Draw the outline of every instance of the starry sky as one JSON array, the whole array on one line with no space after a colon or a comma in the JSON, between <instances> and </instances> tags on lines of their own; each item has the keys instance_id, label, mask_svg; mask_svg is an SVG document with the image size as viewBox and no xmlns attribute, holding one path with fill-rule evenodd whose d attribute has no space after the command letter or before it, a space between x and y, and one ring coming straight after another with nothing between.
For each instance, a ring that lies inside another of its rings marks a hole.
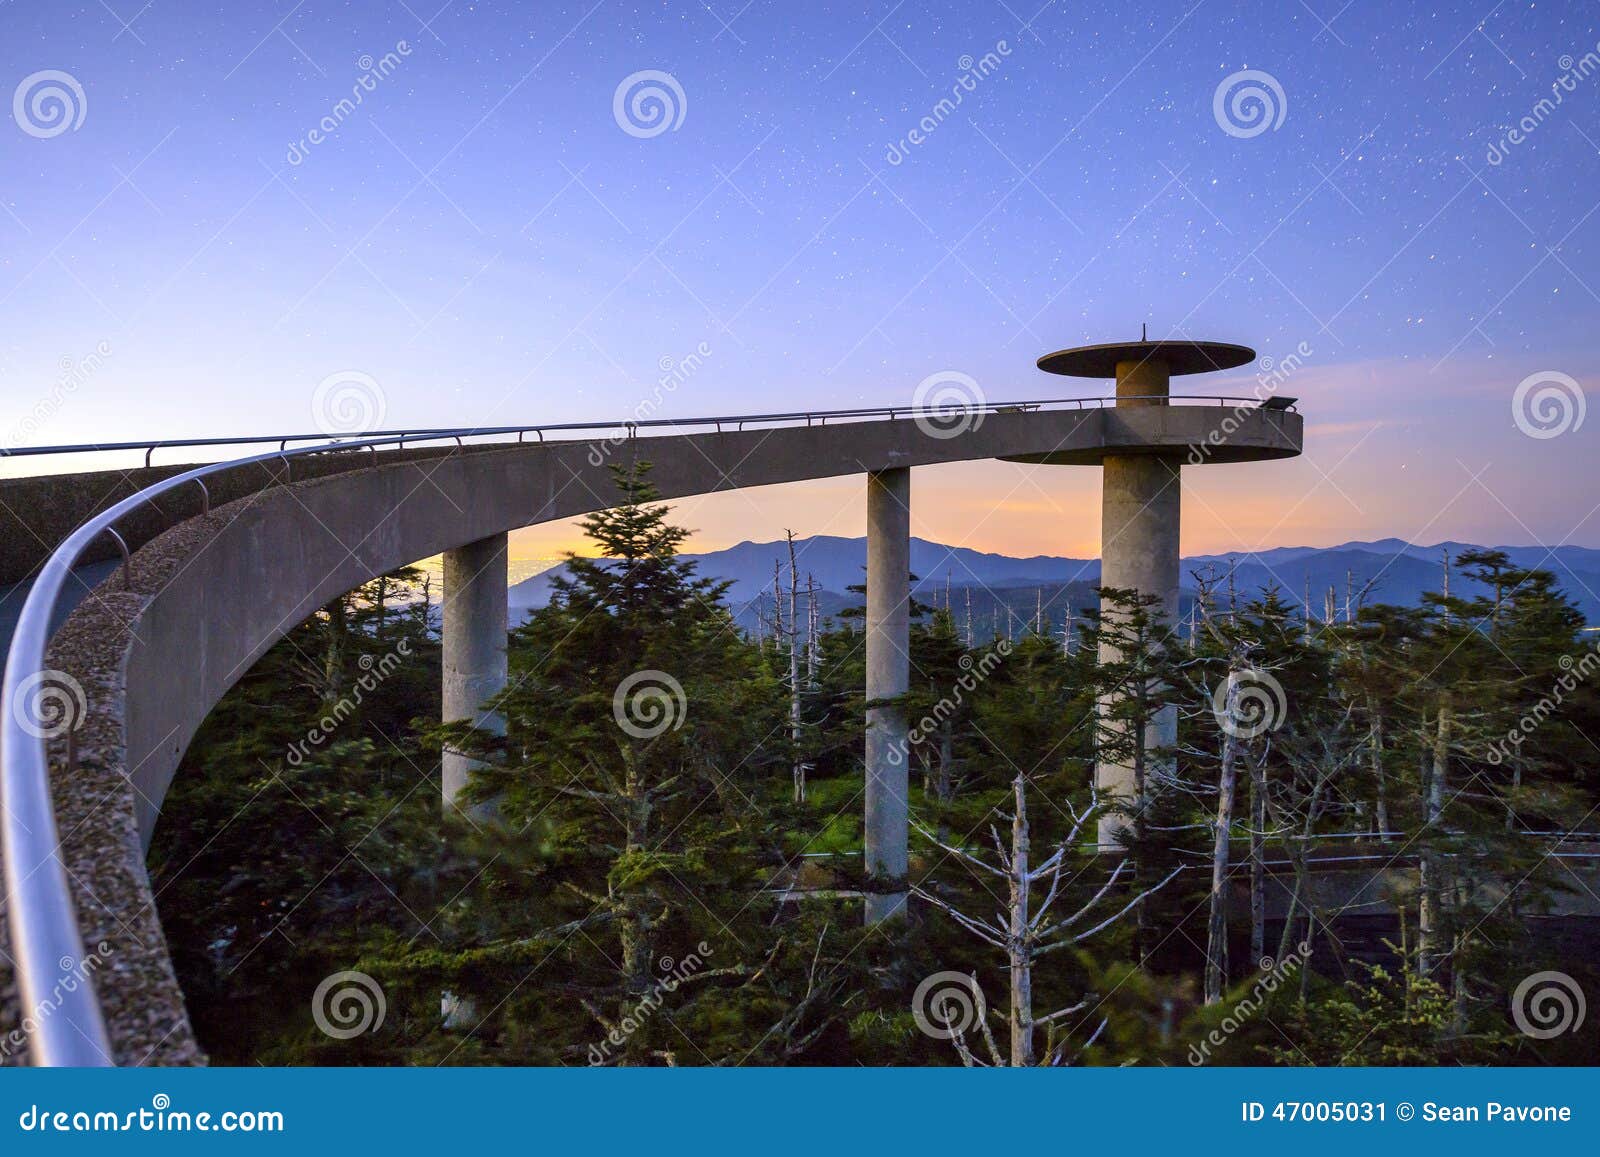
<instances>
[{"instance_id":1,"label":"starry sky","mask_svg":"<svg viewBox=\"0 0 1600 1157\"><path fill-rule=\"evenodd\" d=\"M1600 9L1586 2L1319 0L1087 3L993 0L446 3L442 0L16 3L0 6L0 96L14 94L0 133L0 431L11 445L315 430L327 422L328 382L357 382L366 427L509 424L753 412L904 403L930 374L962 372L993 402L1093 395L1103 383L1045 376L1033 367L1041 352L1139 334L1234 341L1298 366L1282 386L1307 415L1307 455L1291 462L1187 470L1183 549L1208 552L1379 538L1600 546L1594 418L1578 421L1600 367ZM1100 524L1095 470L980 463L917 472L913 532L940 541L1012 553L1095 554ZM701 549L796 533L862 533L862 485L847 479L682 502ZM1518 385L1562 374L1557 421L1531 433ZM1177 383L1182 393L1250 393L1260 365ZM533 559L576 544L571 525L523 531L513 551ZM697 365L666 391L659 379L693 354Z\"/></svg>"}]
</instances>

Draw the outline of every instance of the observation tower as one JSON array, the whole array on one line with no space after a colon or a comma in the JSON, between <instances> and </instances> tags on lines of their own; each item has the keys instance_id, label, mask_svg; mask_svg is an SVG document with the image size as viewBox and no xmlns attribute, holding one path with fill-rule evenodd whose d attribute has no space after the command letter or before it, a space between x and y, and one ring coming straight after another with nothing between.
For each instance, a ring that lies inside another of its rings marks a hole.
<instances>
[{"instance_id":1,"label":"observation tower","mask_svg":"<svg viewBox=\"0 0 1600 1157\"><path fill-rule=\"evenodd\" d=\"M1300 420L1289 412L1295 399L1276 396L1230 399L1200 398L1218 417L1199 444L1175 448L1168 419L1187 399L1169 394L1172 377L1235 369L1255 361L1255 351L1242 345L1208 341L1142 339L1136 342L1091 345L1057 351L1038 358L1037 366L1045 372L1073 377L1115 379L1115 405L1104 412L1107 428L1101 446L1027 457L1026 461L1100 465L1102 476L1101 585L1156 596L1169 625L1177 623L1180 591L1179 556L1183 466L1256 461L1292 456L1300 452ZM1135 802L1139 794L1134 767L1102 762L1095 771L1101 798ZM1175 706L1160 711L1146 731L1146 749L1174 747L1178 735ZM1126 826L1126 816L1109 813L1101 820L1099 838L1103 849L1116 843L1116 832ZM1289 437L1241 438L1237 434L1264 420ZM1116 658L1114 652L1102 645L1102 661Z\"/></svg>"}]
</instances>

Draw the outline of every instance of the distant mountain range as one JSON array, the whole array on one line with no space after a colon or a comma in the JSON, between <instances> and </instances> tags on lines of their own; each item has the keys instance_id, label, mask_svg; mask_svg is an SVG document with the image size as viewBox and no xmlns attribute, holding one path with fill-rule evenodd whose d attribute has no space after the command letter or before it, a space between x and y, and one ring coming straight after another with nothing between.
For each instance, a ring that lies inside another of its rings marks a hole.
<instances>
[{"instance_id":1,"label":"distant mountain range","mask_svg":"<svg viewBox=\"0 0 1600 1157\"><path fill-rule=\"evenodd\" d=\"M1053 633L1063 628L1069 605L1076 615L1095 604L1094 588L1099 580L1099 560L1043 556L1018 558L912 539L911 560L920 601L943 605L947 597L960 627L965 625L969 611L975 637L1026 629L1042 610ZM1244 598L1276 583L1284 600L1298 606L1309 581L1313 617L1322 619L1327 591L1332 588L1341 615L1348 580L1357 593L1374 580L1368 601L1415 605L1423 592L1440 589L1442 550L1454 557L1472 545L1452 542L1421 546L1390 538L1326 548L1285 547L1255 552L1199 555L1182 559L1185 614L1195 585L1190 573L1212 564L1224 575L1230 559L1236 564L1235 584ZM745 542L721 551L684 556L698 562L701 575L732 581L727 599L740 626L756 634L771 630L774 561L787 566L787 544ZM865 539L819 536L796 541L802 588L808 575L816 580L819 613L826 620L862 603L847 587L864 582ZM1499 547L1515 565L1550 569L1590 623L1600 625L1600 549L1566 547ZM565 571L561 566L529 575L536 562L512 560L509 599L512 622L549 602L552 577ZM0 587L0 655L7 646L29 583ZM115 569L106 561L79 569L83 583L69 585L52 627L64 619L83 593ZM1451 590L1470 596L1479 592L1457 575ZM443 585L435 575L434 598Z\"/></svg>"},{"instance_id":2,"label":"distant mountain range","mask_svg":"<svg viewBox=\"0 0 1600 1157\"><path fill-rule=\"evenodd\" d=\"M1441 555L1447 551L1452 559L1473 544L1447 542L1423 547L1392 538L1371 542L1352 542L1331 548L1285 547L1262 551L1192 556L1181 560L1186 605L1196 586L1191 573L1211 565L1223 576L1231 559L1241 598L1276 585L1283 600L1299 606L1309 584L1313 617L1322 618L1327 590L1332 588L1341 614L1348 585L1357 595L1372 582L1366 601L1415 605L1423 593L1441 587ZM1094 604L1100 561L1049 556L1017 558L912 538L911 569L918 579L916 594L925 603L949 603L960 623L970 602L975 631L986 636L991 628L1004 633L1008 616L1016 629L1033 620L1041 607L1054 630L1063 626L1069 605L1079 611ZM775 563L783 564L786 596L788 551L785 541L759 543L746 541L721 551L684 556L697 562L700 575L732 582L727 599L741 625L755 631L771 620ZM815 579L821 613L827 617L862 601L847 589L864 581L865 539L819 536L795 541L802 588L808 576ZM1600 621L1600 549L1567 547L1499 547L1515 565L1550 569L1591 623ZM509 597L513 620L549 602L552 577L565 569L559 566L514 585ZM1456 574L1451 592L1472 597L1473 585Z\"/></svg>"}]
</instances>

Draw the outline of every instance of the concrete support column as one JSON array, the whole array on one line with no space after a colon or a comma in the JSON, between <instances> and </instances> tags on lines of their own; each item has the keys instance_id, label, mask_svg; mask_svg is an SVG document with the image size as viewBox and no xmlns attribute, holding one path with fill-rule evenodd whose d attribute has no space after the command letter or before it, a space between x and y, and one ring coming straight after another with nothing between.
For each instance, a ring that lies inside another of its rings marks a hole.
<instances>
[{"instance_id":1,"label":"concrete support column","mask_svg":"<svg viewBox=\"0 0 1600 1157\"><path fill-rule=\"evenodd\" d=\"M909 686L910 469L898 468L867 475L866 679L865 694L868 701L904 696ZM904 884L908 870L908 725L903 707L876 707L867 711L865 750L865 860L868 876L899 886L895 891L869 893L866 899L866 922L870 924L905 915L906 899Z\"/></svg>"},{"instance_id":2,"label":"concrete support column","mask_svg":"<svg viewBox=\"0 0 1600 1157\"><path fill-rule=\"evenodd\" d=\"M1107 455L1103 461L1101 586L1131 589L1161 598L1158 608L1171 624L1177 620L1179 597L1179 547L1181 504L1181 456L1146 455ZM1169 389L1168 366L1156 360L1117 364L1118 407L1163 405ZM1134 767L1102 761L1095 771L1101 797L1132 804L1138 795ZM1172 747L1177 741L1177 716L1175 707L1161 711L1146 730L1145 748ZM1103 849L1115 846L1116 833L1126 826L1125 816L1105 815L1099 825L1099 841ZM1115 649L1101 646L1101 662L1115 660ZM1154 761L1146 761L1146 776L1156 767Z\"/></svg>"},{"instance_id":3,"label":"concrete support column","mask_svg":"<svg viewBox=\"0 0 1600 1157\"><path fill-rule=\"evenodd\" d=\"M484 704L507 685L508 578L507 534L486 537L444 554L442 646L443 654L442 721L471 720L478 729L503 736L506 722L501 715L483 710ZM452 807L479 761L448 749L443 754L442 774L444 806Z\"/></svg>"}]
</instances>

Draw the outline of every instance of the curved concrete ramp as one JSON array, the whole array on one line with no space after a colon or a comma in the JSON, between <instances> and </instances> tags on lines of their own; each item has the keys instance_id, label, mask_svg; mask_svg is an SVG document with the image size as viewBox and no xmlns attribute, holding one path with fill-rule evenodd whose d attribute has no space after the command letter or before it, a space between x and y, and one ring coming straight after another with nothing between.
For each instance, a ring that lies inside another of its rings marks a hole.
<instances>
[{"instance_id":1,"label":"curved concrete ramp","mask_svg":"<svg viewBox=\"0 0 1600 1157\"><path fill-rule=\"evenodd\" d=\"M119 570L73 613L52 643L47 665L71 673L89 694L88 718L77 734L76 765L69 770L65 749L52 750L52 786L63 857L72 881L86 955L102 951L106 964L94 976L117 1064L200 1063L156 914L143 859L169 783L189 741L217 701L271 645L332 598L390 570L504 531L594 511L615 501L607 461L636 457L654 463L652 479L665 498L897 468L993 458L1076 461L1110 444L1155 446L1176 453L1211 442L1227 420L1223 443L1256 458L1291 456L1302 446L1301 417L1294 413L1181 404L1132 411L1077 410L990 413L974 428L940 438L905 419L640 438L623 442L576 442L472 447L384 456L325 477L264 488L171 527L134 555L127 586ZM17 1025L14 991L5 976L0 1040Z\"/></svg>"}]
</instances>

